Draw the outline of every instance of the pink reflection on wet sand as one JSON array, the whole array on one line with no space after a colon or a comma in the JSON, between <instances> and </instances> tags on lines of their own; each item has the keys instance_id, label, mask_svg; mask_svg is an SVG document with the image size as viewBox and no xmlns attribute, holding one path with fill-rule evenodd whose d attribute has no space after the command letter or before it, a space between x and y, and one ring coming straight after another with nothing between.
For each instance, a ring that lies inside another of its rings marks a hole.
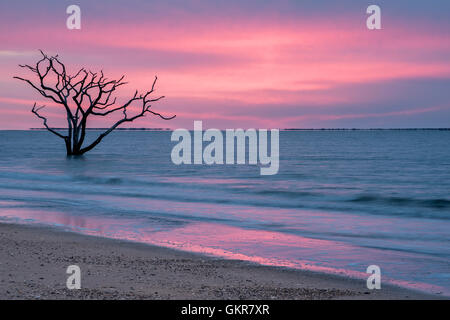
<instances>
[{"instance_id":1,"label":"pink reflection on wet sand","mask_svg":"<svg viewBox=\"0 0 450 320\"><path fill-rule=\"evenodd\" d=\"M24 223L36 223L62 227L66 229L84 234L139 242L228 259L242 260L263 265L285 267L348 276L354 278L364 279L361 287L365 289L365 280L369 276L364 272L367 265L361 267L361 271L350 270L347 266L350 262L380 261L376 257L382 254L384 261L395 261L404 257L405 253L390 252L389 254L381 253L374 249L363 248L335 241L316 239L270 231L252 230L212 223L193 223L176 228L160 231L150 226L143 220L88 216L80 217L68 213L27 210L20 208L6 208L1 210L0 216L9 221ZM449 295L445 288L424 283L394 279L383 277L383 283L390 283L423 291L434 292L439 291ZM312 256L314 260L307 259Z\"/></svg>"}]
</instances>

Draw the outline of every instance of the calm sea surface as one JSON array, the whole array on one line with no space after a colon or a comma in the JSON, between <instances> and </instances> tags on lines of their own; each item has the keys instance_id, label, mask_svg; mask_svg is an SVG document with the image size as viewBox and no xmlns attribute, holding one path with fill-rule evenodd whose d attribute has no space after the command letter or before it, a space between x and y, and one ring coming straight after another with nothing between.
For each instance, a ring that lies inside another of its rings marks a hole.
<instances>
[{"instance_id":1,"label":"calm sea surface","mask_svg":"<svg viewBox=\"0 0 450 320\"><path fill-rule=\"evenodd\" d=\"M374 264L381 268L383 281L450 296L450 131L286 131L280 132L280 169L276 176L261 176L257 165L173 165L169 154L175 143L170 141L170 131L122 131L111 134L95 149L81 158L66 158L62 140L44 131L0 131L0 221L47 224L83 233L148 243L232 259L241 259L259 263L348 275L364 278L367 266ZM366 280L361 280L363 291ZM89 132L92 137L99 133Z\"/></svg>"}]
</instances>

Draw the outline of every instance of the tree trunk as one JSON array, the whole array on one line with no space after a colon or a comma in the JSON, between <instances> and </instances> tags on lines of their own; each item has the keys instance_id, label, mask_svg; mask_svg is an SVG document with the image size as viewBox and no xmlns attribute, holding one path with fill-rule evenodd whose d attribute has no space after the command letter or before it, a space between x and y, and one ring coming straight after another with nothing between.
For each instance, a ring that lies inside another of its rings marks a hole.
<instances>
[{"instance_id":1,"label":"tree trunk","mask_svg":"<svg viewBox=\"0 0 450 320\"><path fill-rule=\"evenodd\" d=\"M71 156L72 154L71 140L68 138L63 139L65 140L66 150L67 156Z\"/></svg>"}]
</instances>

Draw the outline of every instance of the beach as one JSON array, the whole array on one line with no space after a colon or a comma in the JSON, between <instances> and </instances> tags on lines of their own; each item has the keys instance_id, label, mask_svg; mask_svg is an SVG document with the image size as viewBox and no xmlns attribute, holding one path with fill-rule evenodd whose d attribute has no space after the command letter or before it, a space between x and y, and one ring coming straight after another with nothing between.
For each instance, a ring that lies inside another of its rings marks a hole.
<instances>
[{"instance_id":1,"label":"beach","mask_svg":"<svg viewBox=\"0 0 450 320\"><path fill-rule=\"evenodd\" d=\"M389 299L437 299L442 297L384 284L380 290L367 290L365 281L339 276L279 267L263 266L243 261L221 259L150 245L78 234L43 226L0 223L0 295L0 299L194 299L198 300L215 299ZM67 277L66 270L69 265L78 265L81 270L81 290L70 290L66 288Z\"/></svg>"},{"instance_id":2,"label":"beach","mask_svg":"<svg viewBox=\"0 0 450 320\"><path fill-rule=\"evenodd\" d=\"M170 131L113 132L110 140L85 157L67 158L60 150L60 145L47 132L29 131L0 131L0 220L0 224L39 225L103 239L99 240L72 235L74 241L66 248L58 244L68 241L69 233L61 233L58 241L54 233L19 233L12 238L6 233L2 239L13 239L17 236L30 235L31 239L19 238L9 245L2 245L10 254L1 263L23 265L18 256L36 257L43 251L45 259L60 256L50 262L57 267L58 280L49 284L50 274L39 275L49 264L38 259L27 270L34 278L16 275L8 269L1 274L16 298L16 285L25 279L36 288L30 291L38 295L66 282L65 268L70 264L84 264L71 256L85 259L92 268L92 276L85 274L83 283L95 293L98 288L125 288L103 290L152 298L223 298L281 298L348 297L348 293L297 290L291 286L298 282L279 272L270 276L246 276L246 269L228 271L233 259L267 266L321 273L312 283L307 276L298 286L319 289L349 289L345 286L329 286L329 279L323 273L361 280L351 289L366 298L381 293L364 294L367 267L374 265L380 267L383 287L390 284L439 296L450 296L449 198L450 176L447 167L449 152L445 144L449 137L448 131L330 131L280 132L281 167L278 175L260 176L258 167L250 165L204 166L174 165L170 159ZM167 252L159 247L178 250L174 257L195 260L187 264L160 257L152 266L152 252ZM180 278L174 278L170 268L177 270L191 269L200 274L184 285L192 275L180 274ZM203 267L191 254L216 257L211 266ZM172 286L151 277L152 267L166 275ZM200 276L215 269L207 278L226 273L210 283ZM138 269L133 255L146 262ZM104 238L126 241L123 246ZM34 254L23 242L37 248ZM42 237L49 237L48 242L38 243ZM268 289L255 289L256 283ZM116 270L115 261L124 266ZM237 288L227 290L226 284ZM46 149L39 147L44 140ZM234 278L241 272L243 278Z\"/></svg>"},{"instance_id":3,"label":"beach","mask_svg":"<svg viewBox=\"0 0 450 320\"><path fill-rule=\"evenodd\" d=\"M146 300L147 315L156 314L150 305L165 305L163 312L169 319L185 315L213 317L214 310L201 306L191 312L190 307L210 299L221 315L258 314L237 305L243 300L266 301L284 308L284 300L348 300L450 299L450 60L450 1L382 1L381 5L354 1L142 1L50 1L31 2L18 0L0 5L3 23L0 86L0 299L12 300L83 299ZM300 315L306 302L293 301L293 314ZM234 312L227 312L226 305L234 305ZM164 311L177 311L172 317ZM271 307L270 317L278 312Z\"/></svg>"}]
</instances>

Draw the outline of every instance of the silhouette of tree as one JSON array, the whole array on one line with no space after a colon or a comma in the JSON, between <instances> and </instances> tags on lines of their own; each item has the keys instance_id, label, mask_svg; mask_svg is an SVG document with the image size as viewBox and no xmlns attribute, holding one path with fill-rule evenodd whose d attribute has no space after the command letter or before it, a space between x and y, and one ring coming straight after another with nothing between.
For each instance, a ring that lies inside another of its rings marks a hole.
<instances>
[{"instance_id":1,"label":"silhouette of tree","mask_svg":"<svg viewBox=\"0 0 450 320\"><path fill-rule=\"evenodd\" d=\"M116 105L116 99L113 95L116 89L125 84L123 75L119 80L110 80L104 76L103 71L96 73L82 68L73 75L69 75L64 64L58 59L58 55L49 57L40 50L42 57L34 67L25 64L19 66L29 70L37 76L37 82L16 76L13 78L26 82L43 96L64 108L67 116L67 134L65 135L50 127L47 123L47 118L39 113L45 106L38 107L35 103L31 111L42 121L46 129L65 141L67 155L81 155L91 150L103 140L106 136L123 123L130 122L144 116L148 113L166 120L172 119L176 116L166 117L157 112L151 110L151 104L164 98L164 96L153 98L149 97L154 91L157 77L155 76L151 89L144 93L135 92L132 98L120 105ZM93 142L83 147L85 141L87 121L90 116L100 116L105 117L117 112L122 113L121 117L110 128L103 132ZM140 105L138 114L129 115L129 108L134 102Z\"/></svg>"}]
</instances>

